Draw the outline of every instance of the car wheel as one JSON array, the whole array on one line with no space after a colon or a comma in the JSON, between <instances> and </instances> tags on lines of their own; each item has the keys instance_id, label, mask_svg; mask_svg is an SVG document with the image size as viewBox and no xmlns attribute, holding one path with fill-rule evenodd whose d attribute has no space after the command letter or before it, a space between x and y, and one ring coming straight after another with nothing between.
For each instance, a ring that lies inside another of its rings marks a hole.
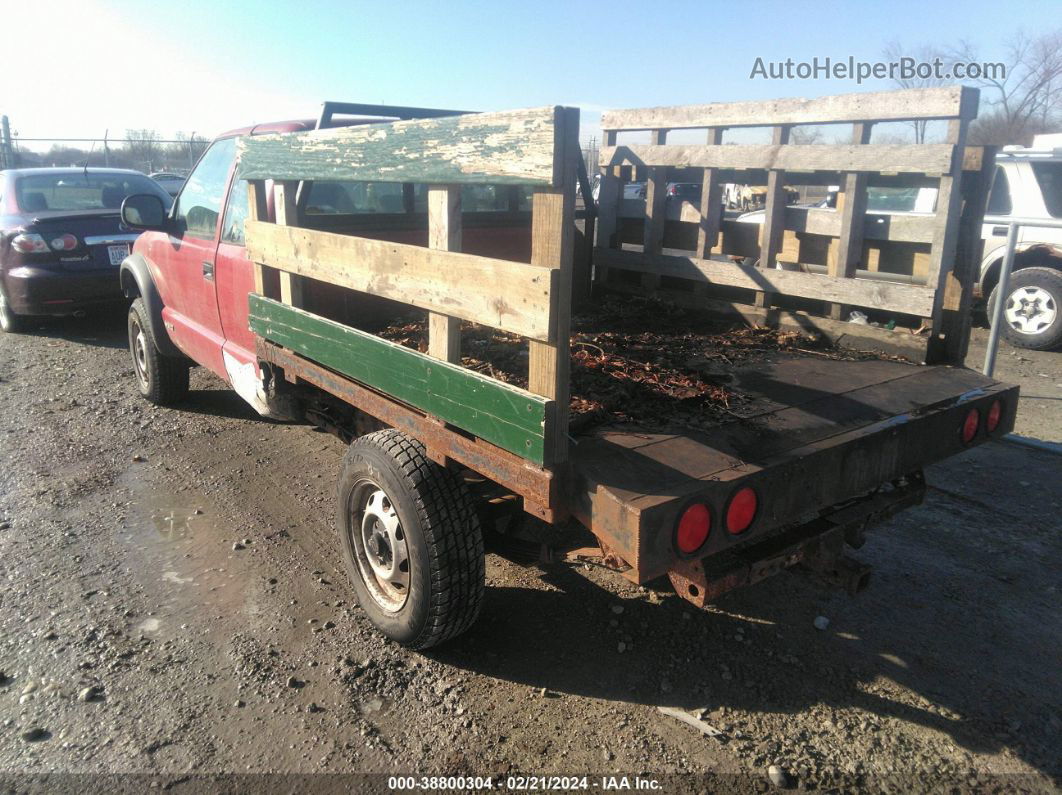
<instances>
[{"instance_id":1,"label":"car wheel","mask_svg":"<svg viewBox=\"0 0 1062 795\"><path fill-rule=\"evenodd\" d=\"M147 310L141 298L136 298L130 307L128 317L129 347L139 392L147 400L157 405L171 405L185 398L189 389L189 365L186 361L162 355L156 346L147 317Z\"/></svg>"},{"instance_id":2,"label":"car wheel","mask_svg":"<svg viewBox=\"0 0 1062 795\"><path fill-rule=\"evenodd\" d=\"M1062 344L1062 272L1048 267L1032 267L1019 270L1012 274L1002 311L1001 336L1014 346L1034 350L1049 350ZM999 296L998 288L993 290L989 298L987 309L989 321L994 317L995 303Z\"/></svg>"},{"instance_id":3,"label":"car wheel","mask_svg":"<svg viewBox=\"0 0 1062 795\"><path fill-rule=\"evenodd\" d=\"M363 610L381 633L403 645L420 650L434 646L467 630L478 618L485 587L485 564L483 538L474 502L465 483L454 474L429 459L422 444L397 430L388 429L365 435L352 443L344 458L338 485L338 527L345 564Z\"/></svg>"},{"instance_id":4,"label":"car wheel","mask_svg":"<svg viewBox=\"0 0 1062 795\"><path fill-rule=\"evenodd\" d=\"M19 333L25 330L25 321L23 317L16 314L10 306L6 295L2 289L0 289L0 330L9 333Z\"/></svg>"}]
</instances>

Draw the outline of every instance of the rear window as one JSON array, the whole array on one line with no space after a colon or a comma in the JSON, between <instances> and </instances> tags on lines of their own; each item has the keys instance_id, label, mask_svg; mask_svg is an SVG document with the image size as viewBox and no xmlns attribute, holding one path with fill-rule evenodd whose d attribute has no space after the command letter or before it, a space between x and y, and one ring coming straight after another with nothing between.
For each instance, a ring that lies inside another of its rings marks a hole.
<instances>
[{"instance_id":1,"label":"rear window","mask_svg":"<svg viewBox=\"0 0 1062 795\"><path fill-rule=\"evenodd\" d=\"M25 212L101 210L119 210L122 202L127 196L136 193L156 194L168 207L172 199L157 183L145 176L136 174L65 172L53 174L34 174L17 178L15 184L17 205Z\"/></svg>"},{"instance_id":2,"label":"rear window","mask_svg":"<svg viewBox=\"0 0 1062 795\"><path fill-rule=\"evenodd\" d=\"M312 183L305 207L305 214L313 215L401 214L406 212L402 183L374 182L335 182L317 181ZM510 189L506 186L484 185L466 185L461 188L463 212L497 212L509 209ZM414 187L412 212L427 212L427 185L417 183ZM517 209L523 210L529 208L530 192L521 188L519 193Z\"/></svg>"},{"instance_id":3,"label":"rear window","mask_svg":"<svg viewBox=\"0 0 1062 795\"><path fill-rule=\"evenodd\" d=\"M1033 163L1032 168L1040 187L1048 213L1053 217L1057 218L1062 217L1062 162L1051 162L1049 163Z\"/></svg>"}]
</instances>

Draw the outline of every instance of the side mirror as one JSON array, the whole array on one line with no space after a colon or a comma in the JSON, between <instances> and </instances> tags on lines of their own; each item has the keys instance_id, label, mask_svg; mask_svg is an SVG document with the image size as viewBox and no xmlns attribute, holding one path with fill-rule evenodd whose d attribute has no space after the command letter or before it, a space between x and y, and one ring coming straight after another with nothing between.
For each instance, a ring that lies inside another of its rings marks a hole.
<instances>
[{"instance_id":1,"label":"side mirror","mask_svg":"<svg viewBox=\"0 0 1062 795\"><path fill-rule=\"evenodd\" d=\"M123 223L133 228L147 230L160 230L165 228L167 219L167 211L161 199L157 196L150 194L132 194L125 198L121 206L121 218Z\"/></svg>"}]
</instances>

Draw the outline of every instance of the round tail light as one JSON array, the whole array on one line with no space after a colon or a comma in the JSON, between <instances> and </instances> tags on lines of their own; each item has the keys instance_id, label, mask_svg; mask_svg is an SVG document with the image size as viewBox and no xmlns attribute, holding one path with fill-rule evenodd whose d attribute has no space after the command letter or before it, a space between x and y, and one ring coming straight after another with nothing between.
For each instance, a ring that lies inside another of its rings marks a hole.
<instances>
[{"instance_id":1,"label":"round tail light","mask_svg":"<svg viewBox=\"0 0 1062 795\"><path fill-rule=\"evenodd\" d=\"M77 246L77 239L74 235L67 233L53 239L50 242L52 248L57 251L68 250L74 250Z\"/></svg>"},{"instance_id":2,"label":"round tail light","mask_svg":"<svg viewBox=\"0 0 1062 795\"><path fill-rule=\"evenodd\" d=\"M726 511L726 523L728 532L735 535L743 532L749 528L755 518L758 506L758 499L755 491L750 487L743 487L734 493L731 498Z\"/></svg>"},{"instance_id":3,"label":"round tail light","mask_svg":"<svg viewBox=\"0 0 1062 795\"><path fill-rule=\"evenodd\" d=\"M994 432L998 426L1002 416L1002 405L1000 400L995 400L990 407L986 417L986 430L990 433Z\"/></svg>"},{"instance_id":4,"label":"round tail light","mask_svg":"<svg viewBox=\"0 0 1062 795\"><path fill-rule=\"evenodd\" d=\"M701 548L707 540L711 527L711 515L707 506L700 503L694 503L683 512L676 531L675 544L680 553L687 555L691 555Z\"/></svg>"},{"instance_id":5,"label":"round tail light","mask_svg":"<svg viewBox=\"0 0 1062 795\"><path fill-rule=\"evenodd\" d=\"M970 444L976 436L980 423L980 412L976 409L970 409L966 415L961 430L961 436L964 444Z\"/></svg>"}]
</instances>

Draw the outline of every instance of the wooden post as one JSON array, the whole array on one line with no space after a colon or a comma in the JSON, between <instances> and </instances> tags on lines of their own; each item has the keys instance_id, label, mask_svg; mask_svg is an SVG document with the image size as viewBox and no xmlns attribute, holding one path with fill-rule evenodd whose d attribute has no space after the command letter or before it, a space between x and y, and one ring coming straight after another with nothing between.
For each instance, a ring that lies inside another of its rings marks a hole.
<instances>
[{"instance_id":1,"label":"wooden post","mask_svg":"<svg viewBox=\"0 0 1062 795\"><path fill-rule=\"evenodd\" d=\"M555 310L551 337L554 343L529 340L529 391L553 400L546 440L547 462L555 465L568 460L568 422L569 410L571 291L573 262L576 158L581 156L578 141L579 115L576 108L561 108L558 113L556 142L563 164L559 187L536 190L533 197L531 262L560 269L556 294L552 299Z\"/></svg>"},{"instance_id":2,"label":"wooden post","mask_svg":"<svg viewBox=\"0 0 1062 795\"><path fill-rule=\"evenodd\" d=\"M932 314L930 318L930 335L927 345L926 364L942 363L947 357L944 335L944 309L948 277L954 265L959 233L959 224L961 213L961 181L967 122L964 117L948 121L947 142L955 147L950 174L941 177L938 192L932 245L927 275L927 285L935 290Z\"/></svg>"},{"instance_id":3,"label":"wooden post","mask_svg":"<svg viewBox=\"0 0 1062 795\"><path fill-rule=\"evenodd\" d=\"M643 247L646 257L661 254L666 223L666 209L667 167L649 167L647 176L645 218L643 241ZM660 284L660 275L651 273L642 273L641 278L642 287L651 291L656 290ZM655 145L666 145L667 130L661 129L652 131L651 143Z\"/></svg>"},{"instance_id":4,"label":"wooden post","mask_svg":"<svg viewBox=\"0 0 1062 795\"><path fill-rule=\"evenodd\" d=\"M247 182L248 198L248 219L254 221L263 221L268 220L268 212L266 198L265 186L263 181L256 180ZM255 285L255 293L265 296L266 295L264 266L256 261L253 266Z\"/></svg>"},{"instance_id":5,"label":"wooden post","mask_svg":"<svg viewBox=\"0 0 1062 795\"><path fill-rule=\"evenodd\" d=\"M700 219L696 253L697 257L707 259L718 243L722 213L721 209L721 186L718 169L704 168L700 207ZM722 143L723 128L708 128L707 133L707 145L718 145Z\"/></svg>"},{"instance_id":6,"label":"wooden post","mask_svg":"<svg viewBox=\"0 0 1062 795\"><path fill-rule=\"evenodd\" d=\"M460 251L462 243L461 208L461 195L460 186L430 186L428 195L429 248L450 251ZM432 356L453 363L460 363L460 322L458 318L430 311L428 353Z\"/></svg>"},{"instance_id":7,"label":"wooden post","mask_svg":"<svg viewBox=\"0 0 1062 795\"><path fill-rule=\"evenodd\" d=\"M621 170L619 166L606 166L601 173L601 184L599 193L596 241L592 241L597 248L621 248L618 238L619 228L619 213L622 206L622 193ZM608 282L608 267L594 264L594 281L603 285ZM616 145L617 135L616 131L604 131L605 145L611 147Z\"/></svg>"},{"instance_id":8,"label":"wooden post","mask_svg":"<svg viewBox=\"0 0 1062 795\"><path fill-rule=\"evenodd\" d=\"M274 184L274 203L277 225L297 226L297 209L296 202L298 186L298 181L279 181ZM304 306L303 284L303 277L284 271L280 271L280 299L283 303L298 307Z\"/></svg>"},{"instance_id":9,"label":"wooden post","mask_svg":"<svg viewBox=\"0 0 1062 795\"><path fill-rule=\"evenodd\" d=\"M841 228L837 249L831 246L828 261L828 275L833 278L853 278L862 258L867 197L867 175L862 172L845 174L843 189L843 202L839 199L838 210L841 214ZM873 124L860 122L853 125L852 143L859 145L869 144ZM831 303L829 307L830 317L837 320L845 320L850 307L839 303Z\"/></svg>"},{"instance_id":10,"label":"wooden post","mask_svg":"<svg viewBox=\"0 0 1062 795\"><path fill-rule=\"evenodd\" d=\"M768 172L764 222L761 239L760 266L765 269L775 269L778 252L782 245L784 233L786 200L785 189L785 171L773 169ZM773 128L772 145L779 146L787 144L790 136L791 125L778 125ZM773 293L765 291L756 291L755 306L768 309L771 305Z\"/></svg>"}]
</instances>

